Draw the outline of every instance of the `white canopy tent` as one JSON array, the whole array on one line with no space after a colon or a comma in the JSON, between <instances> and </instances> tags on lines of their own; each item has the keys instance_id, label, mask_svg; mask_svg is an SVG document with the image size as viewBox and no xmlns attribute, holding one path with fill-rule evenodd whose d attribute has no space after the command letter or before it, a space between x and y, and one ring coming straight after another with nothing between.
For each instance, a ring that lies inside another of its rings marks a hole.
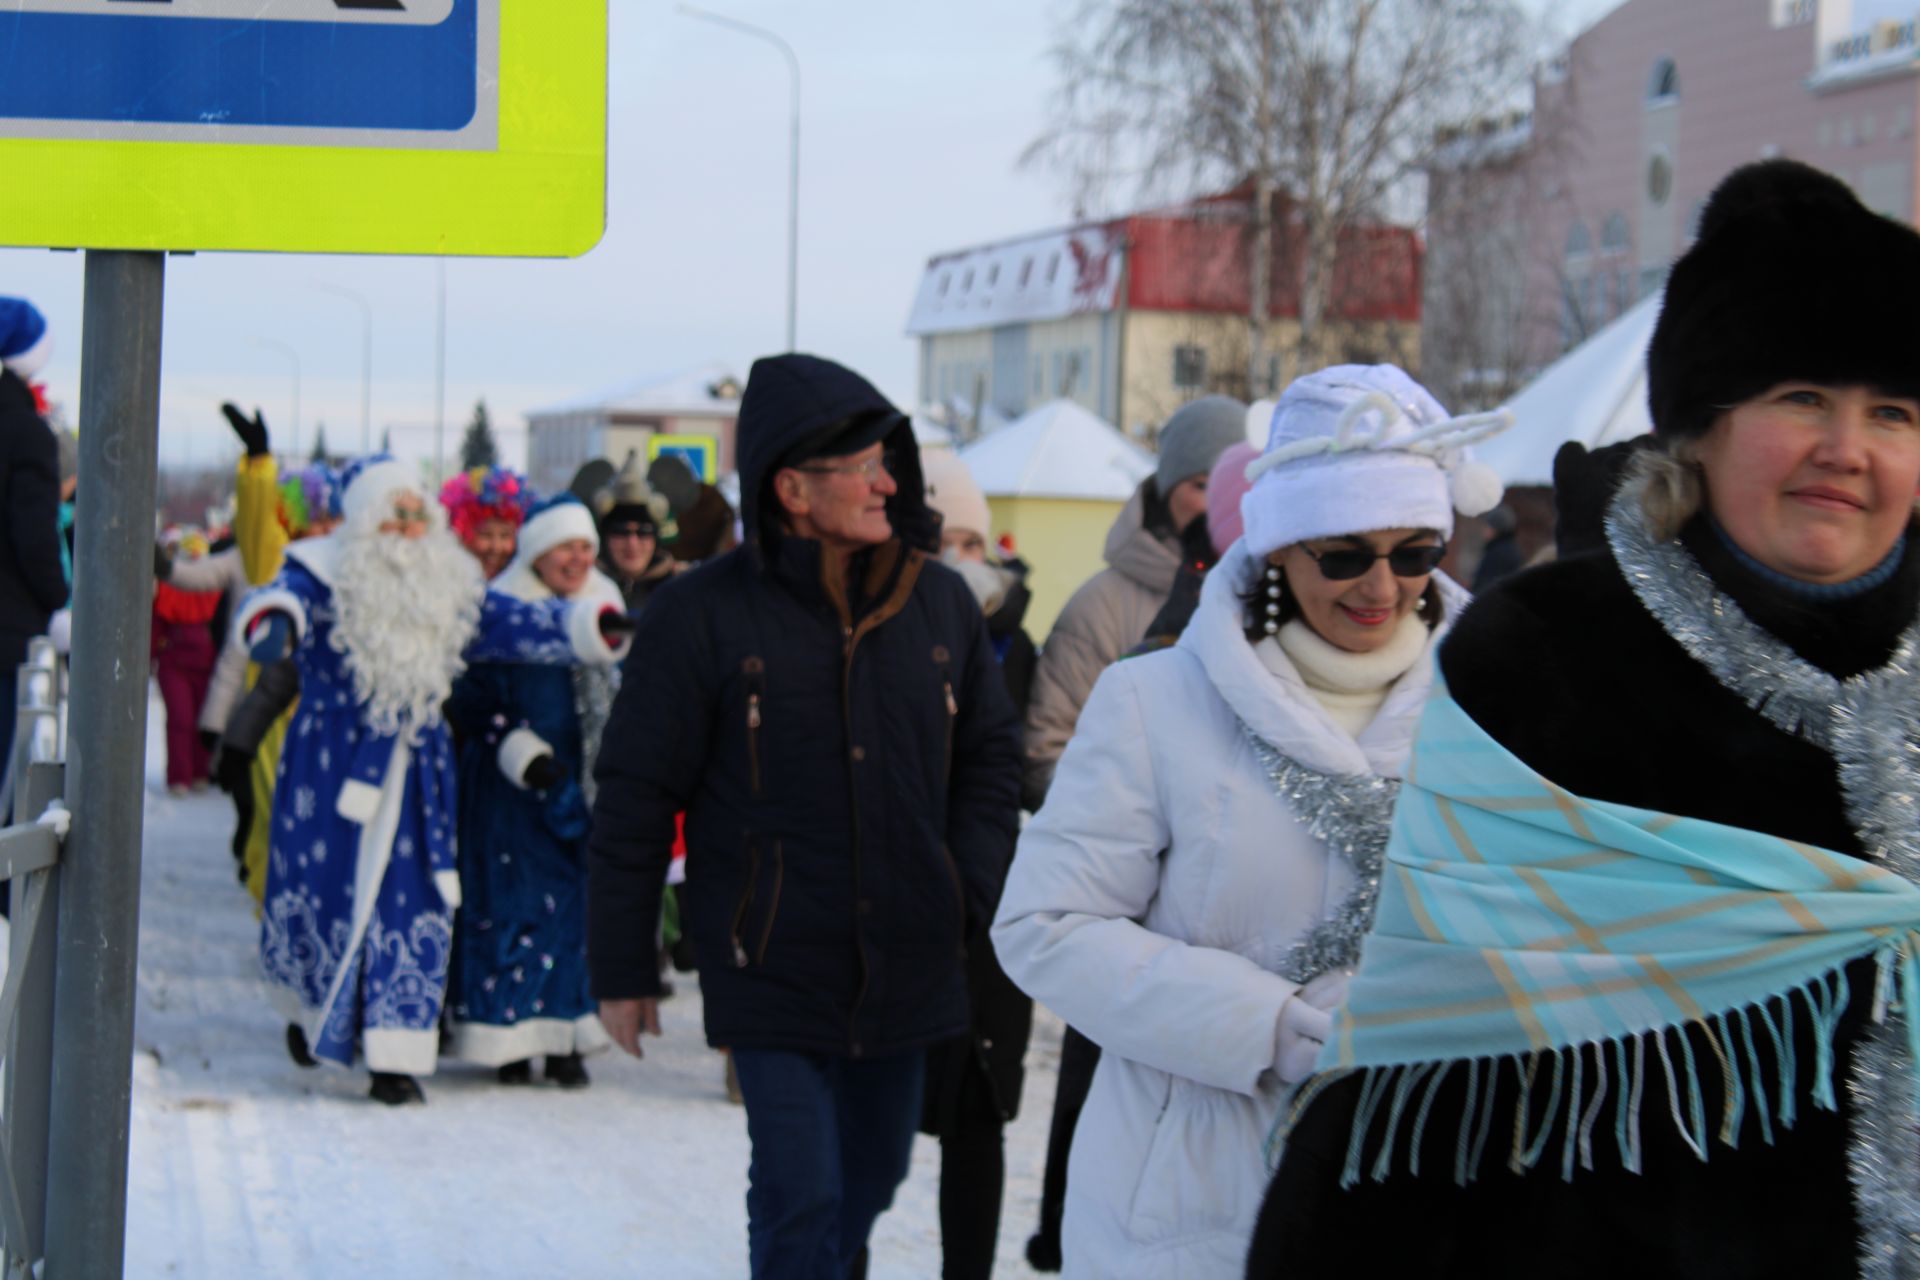
<instances>
[{"instance_id":1,"label":"white canopy tent","mask_svg":"<svg viewBox=\"0 0 1920 1280\"><path fill-rule=\"evenodd\" d=\"M965 446L960 452L986 496L1096 500L1125 502L1155 466L1154 457L1126 439L1118 429L1072 401L1055 400Z\"/></svg>"},{"instance_id":2,"label":"white canopy tent","mask_svg":"<svg viewBox=\"0 0 1920 1280\"><path fill-rule=\"evenodd\" d=\"M1574 440L1592 449L1648 433L1652 426L1648 410L1645 359L1663 295L1655 292L1546 369L1504 407L1516 417L1513 428L1474 448L1476 456L1494 469L1508 486L1551 485L1553 457L1562 444Z\"/></svg>"}]
</instances>

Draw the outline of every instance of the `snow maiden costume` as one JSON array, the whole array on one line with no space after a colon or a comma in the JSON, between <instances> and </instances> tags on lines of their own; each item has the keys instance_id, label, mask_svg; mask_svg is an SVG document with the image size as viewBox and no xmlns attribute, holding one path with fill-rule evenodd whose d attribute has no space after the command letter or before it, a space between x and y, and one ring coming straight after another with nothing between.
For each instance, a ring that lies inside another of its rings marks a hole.
<instances>
[{"instance_id":1,"label":"snow maiden costume","mask_svg":"<svg viewBox=\"0 0 1920 1280\"><path fill-rule=\"evenodd\" d=\"M402 496L420 497L410 469L382 455L353 464L345 478L344 527L333 535L291 544L281 576L249 598L239 619L263 659L292 640L302 694L284 746L274 798L261 947L263 966L285 1015L317 1058L348 1066L361 1054L377 1076L433 1071L458 880L455 868L455 782L448 732L439 708L463 661L611 662L596 605L528 604L485 589L474 561L446 531L438 506L424 504L430 531L418 539L377 531ZM364 584L383 575L384 596L374 596Z\"/></svg>"},{"instance_id":2,"label":"snow maiden costume","mask_svg":"<svg viewBox=\"0 0 1920 1280\"><path fill-rule=\"evenodd\" d=\"M1470 607L1439 656L1444 687L1425 714L1392 832L1376 924L1313 1081L1302 1089L1249 1259L1249 1276L1419 1274L1437 1277L1912 1277L1920 1274L1920 1164L1914 1125L1920 911L1920 548L1910 528L1872 571L1830 587L1794 580L1749 556L1704 508L1665 538L1649 516L1660 504L1650 466L1611 503L1604 547L1504 581ZM1675 268L1649 357L1649 394L1662 447L1683 450L1719 413L1791 378L1920 398L1912 291L1920 286L1920 237L1859 207L1840 184L1787 161L1739 170L1710 201L1697 245ZM1860 306L1866 284L1904 301L1893 310Z\"/></svg>"},{"instance_id":3,"label":"snow maiden costume","mask_svg":"<svg viewBox=\"0 0 1920 1280\"><path fill-rule=\"evenodd\" d=\"M1007 974L1104 1050L1071 1146L1062 1241L1067 1277L1207 1277L1239 1274L1268 1176L1265 1144L1295 1083L1307 1076L1356 940L1370 917L1388 815L1431 677L1431 653L1465 595L1440 575L1429 578L1418 609L1397 616L1390 639L1370 653L1339 648L1285 613L1269 554L1306 541L1395 528L1451 533L1454 507L1486 474L1456 446L1491 425L1450 419L1426 391L1392 366L1342 366L1296 381L1280 399L1259 478L1244 498L1245 532L1206 579L1197 610L1175 646L1109 666L1094 688L1041 809L1022 834L992 933Z\"/></svg>"},{"instance_id":4,"label":"snow maiden costume","mask_svg":"<svg viewBox=\"0 0 1920 1280\"><path fill-rule=\"evenodd\" d=\"M527 1059L547 1055L549 1077L580 1086L588 1082L576 1058L610 1044L598 1023L587 974L585 841L589 809L582 788L604 716L583 715L582 698L607 685L603 669L488 661L474 664L456 681L447 715L464 742L459 763L462 901L450 998L453 1015L453 1056L490 1066L522 1068ZM535 507L522 528L516 558L495 583L496 590L531 603L555 598L532 566L546 551L575 538L598 544L593 517L577 497L565 494ZM619 589L594 569L575 598L623 608ZM564 1068L555 1059L576 1059Z\"/></svg>"}]
</instances>

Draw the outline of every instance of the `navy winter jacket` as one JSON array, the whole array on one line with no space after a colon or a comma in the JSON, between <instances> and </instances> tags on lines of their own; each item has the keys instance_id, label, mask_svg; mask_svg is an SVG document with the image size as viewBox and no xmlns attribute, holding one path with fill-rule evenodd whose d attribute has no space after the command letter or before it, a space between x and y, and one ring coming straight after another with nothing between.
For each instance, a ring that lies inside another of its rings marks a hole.
<instances>
[{"instance_id":1,"label":"navy winter jacket","mask_svg":"<svg viewBox=\"0 0 1920 1280\"><path fill-rule=\"evenodd\" d=\"M660 990L655 935L677 812L686 812L687 866L681 918L699 963L709 1042L722 1046L869 1055L904 1051L965 1033L964 941L990 918L1014 843L1020 772L1018 724L979 608L959 576L926 556L936 537L908 421L859 376L824 360L792 354L756 362L742 406L738 432L747 539L741 547L661 586L642 616L597 763L599 790L590 845L590 964L599 999L653 996ZM786 536L767 514L768 482L783 458L851 419L889 413L899 493L887 503L895 539L855 558L842 583L817 542Z\"/></svg>"}]
</instances>

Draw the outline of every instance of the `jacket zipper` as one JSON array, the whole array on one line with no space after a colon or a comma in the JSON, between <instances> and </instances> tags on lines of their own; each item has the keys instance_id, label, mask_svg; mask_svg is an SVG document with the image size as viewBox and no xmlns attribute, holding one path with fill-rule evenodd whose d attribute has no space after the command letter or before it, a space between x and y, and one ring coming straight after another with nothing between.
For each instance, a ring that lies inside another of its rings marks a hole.
<instances>
[{"instance_id":1,"label":"jacket zipper","mask_svg":"<svg viewBox=\"0 0 1920 1280\"><path fill-rule=\"evenodd\" d=\"M762 777L759 744L759 731L763 723L761 681L764 671L764 661L757 656L749 655L741 664L748 683L748 692L746 722L751 791L756 797L762 792Z\"/></svg>"},{"instance_id":2,"label":"jacket zipper","mask_svg":"<svg viewBox=\"0 0 1920 1280\"><path fill-rule=\"evenodd\" d=\"M747 966L748 956L742 941L742 931L746 915L752 903L758 870L758 846L749 835L747 842L749 859L745 888L734 912L730 935L732 960L735 968L742 969Z\"/></svg>"},{"instance_id":3,"label":"jacket zipper","mask_svg":"<svg viewBox=\"0 0 1920 1280\"><path fill-rule=\"evenodd\" d=\"M861 900L863 893L861 870L861 827L857 775L849 766L847 770L850 817L853 882L856 903ZM852 624L843 624L843 672L842 695L843 732L850 743L854 731L851 712L851 673L857 638ZM858 1059L863 1049L858 1040L858 1015L870 985L870 969L864 945L856 941L856 951L860 960L860 983L849 1011L848 1028L850 1055Z\"/></svg>"}]
</instances>

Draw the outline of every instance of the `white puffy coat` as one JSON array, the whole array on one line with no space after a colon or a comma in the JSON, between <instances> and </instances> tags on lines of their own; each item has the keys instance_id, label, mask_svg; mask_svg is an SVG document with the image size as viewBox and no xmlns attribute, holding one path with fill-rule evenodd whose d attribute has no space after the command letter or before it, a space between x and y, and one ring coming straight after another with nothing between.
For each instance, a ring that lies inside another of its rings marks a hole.
<instances>
[{"instance_id":1,"label":"white puffy coat","mask_svg":"<svg viewBox=\"0 0 1920 1280\"><path fill-rule=\"evenodd\" d=\"M1063 1244L1068 1277L1239 1277L1270 1170L1263 1147L1291 1091L1274 1073L1280 1011L1296 986L1277 974L1294 942L1339 906L1356 884L1353 868L1310 834L1277 796L1238 721L1296 762L1324 773L1400 776L1428 690L1440 628L1357 740L1335 724L1291 667L1270 672L1244 636L1240 598L1261 567L1237 542L1204 584L1201 603L1176 647L1108 667L1086 704L1044 806L1021 835L991 935L1000 959L1015 982L1105 1049L1076 1132L1069 1165ZM1465 595L1442 580L1450 617Z\"/></svg>"}]
</instances>

